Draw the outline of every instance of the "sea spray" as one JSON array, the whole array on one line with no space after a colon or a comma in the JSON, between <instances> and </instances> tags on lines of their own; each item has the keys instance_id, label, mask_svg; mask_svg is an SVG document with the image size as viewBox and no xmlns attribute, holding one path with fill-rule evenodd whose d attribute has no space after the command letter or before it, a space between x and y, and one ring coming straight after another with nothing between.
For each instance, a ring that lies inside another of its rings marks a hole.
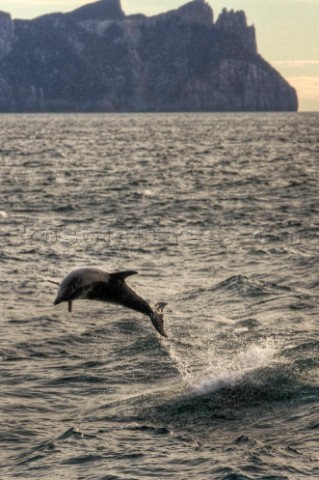
<instances>
[{"instance_id":1,"label":"sea spray","mask_svg":"<svg viewBox=\"0 0 319 480\"><path fill-rule=\"evenodd\" d=\"M166 344L165 346L168 352L169 356L175 365L182 378L185 383L189 383L189 379L191 378L191 374L190 367L189 363L186 358L182 358L181 352L180 354L172 341L168 340L161 339L161 342Z\"/></svg>"},{"instance_id":2,"label":"sea spray","mask_svg":"<svg viewBox=\"0 0 319 480\"><path fill-rule=\"evenodd\" d=\"M213 393L223 388L232 387L241 382L243 378L257 369L268 366L276 361L276 354L277 352L274 346L267 341L265 345L254 345L234 356L228 364L223 368L221 364L216 369L217 371L210 374L206 377L197 382L193 380L191 385L198 394L204 394ZM218 364L218 359L215 359L215 364Z\"/></svg>"}]
</instances>

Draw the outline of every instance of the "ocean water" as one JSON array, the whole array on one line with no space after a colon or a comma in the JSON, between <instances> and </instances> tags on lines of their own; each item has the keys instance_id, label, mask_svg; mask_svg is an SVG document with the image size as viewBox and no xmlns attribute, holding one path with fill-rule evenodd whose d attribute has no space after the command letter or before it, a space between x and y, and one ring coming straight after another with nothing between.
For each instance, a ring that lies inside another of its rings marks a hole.
<instances>
[{"instance_id":1,"label":"ocean water","mask_svg":"<svg viewBox=\"0 0 319 480\"><path fill-rule=\"evenodd\" d=\"M0 231L1 247L0 428L0 457L1 479L133 480L144 479L250 480L319 479L319 201L318 196L319 114L124 114L118 115L0 115L1 144ZM75 302L71 315L64 304L53 307L57 287L46 279L60 280L73 268L85 265L99 266L108 271L135 269L140 273L126 281L151 303L166 301L165 326L169 339L160 338L146 317L118 306L86 301Z\"/></svg>"}]
</instances>

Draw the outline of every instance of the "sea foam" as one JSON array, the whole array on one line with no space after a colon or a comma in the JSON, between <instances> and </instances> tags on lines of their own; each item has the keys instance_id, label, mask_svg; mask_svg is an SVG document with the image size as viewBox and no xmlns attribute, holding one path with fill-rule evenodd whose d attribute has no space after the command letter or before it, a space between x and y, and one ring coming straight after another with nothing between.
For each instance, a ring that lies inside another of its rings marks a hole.
<instances>
[{"instance_id":1,"label":"sea foam","mask_svg":"<svg viewBox=\"0 0 319 480\"><path fill-rule=\"evenodd\" d=\"M192 387L197 393L202 395L216 392L221 389L229 387L233 387L240 383L248 374L256 370L270 365L275 362L276 350L273 346L267 345L254 345L234 356L231 361L227 366L223 368L219 367L216 372L210 374L198 382L193 381L191 385ZM214 362L219 362L216 358Z\"/></svg>"}]
</instances>

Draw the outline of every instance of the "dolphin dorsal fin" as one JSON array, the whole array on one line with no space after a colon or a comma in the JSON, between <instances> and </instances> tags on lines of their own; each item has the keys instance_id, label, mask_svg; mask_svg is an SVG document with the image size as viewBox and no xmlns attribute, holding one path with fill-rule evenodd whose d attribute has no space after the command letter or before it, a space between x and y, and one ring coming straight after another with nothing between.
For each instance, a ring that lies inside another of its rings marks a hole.
<instances>
[{"instance_id":1,"label":"dolphin dorsal fin","mask_svg":"<svg viewBox=\"0 0 319 480\"><path fill-rule=\"evenodd\" d=\"M138 274L138 272L136 271L122 271L124 272L119 272L111 273L110 276L111 276L111 280L120 281L125 281L126 278L132 275Z\"/></svg>"}]
</instances>

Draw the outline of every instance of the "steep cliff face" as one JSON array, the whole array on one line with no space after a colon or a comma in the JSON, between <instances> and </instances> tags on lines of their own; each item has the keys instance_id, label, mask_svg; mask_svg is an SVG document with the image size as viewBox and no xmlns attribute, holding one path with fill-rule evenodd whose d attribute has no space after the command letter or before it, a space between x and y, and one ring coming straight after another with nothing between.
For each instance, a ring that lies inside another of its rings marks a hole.
<instances>
[{"instance_id":1,"label":"steep cliff face","mask_svg":"<svg viewBox=\"0 0 319 480\"><path fill-rule=\"evenodd\" d=\"M11 101L13 97L13 93L12 88L9 82L8 82L6 73L2 67L1 69L1 64L5 56L9 55L12 48L13 39L14 31L14 25L9 14L0 11L0 112L2 108L2 110L6 111L10 110L11 105Z\"/></svg>"},{"instance_id":2,"label":"steep cliff face","mask_svg":"<svg viewBox=\"0 0 319 480\"><path fill-rule=\"evenodd\" d=\"M278 73L258 55L254 27L248 27L244 12L223 11L214 24L212 8L203 0L195 0L178 9L150 18L140 15L125 17L121 9L120 0L102 0L66 14L47 15L31 21L11 21L9 14L0 14L0 59L2 55L0 75L0 111L242 111L297 110L297 94Z\"/></svg>"},{"instance_id":3,"label":"steep cliff face","mask_svg":"<svg viewBox=\"0 0 319 480\"><path fill-rule=\"evenodd\" d=\"M229 12L224 8L215 25L215 29L220 32L220 34L227 38L231 39L232 41L239 40L242 48L243 49L252 53L253 54L257 54L257 47L255 30L254 26L248 27L245 13L242 11L235 12L232 10Z\"/></svg>"},{"instance_id":4,"label":"steep cliff face","mask_svg":"<svg viewBox=\"0 0 319 480\"><path fill-rule=\"evenodd\" d=\"M0 59L9 53L11 49L13 39L14 31L14 25L10 15L4 12L0 12Z\"/></svg>"}]
</instances>

